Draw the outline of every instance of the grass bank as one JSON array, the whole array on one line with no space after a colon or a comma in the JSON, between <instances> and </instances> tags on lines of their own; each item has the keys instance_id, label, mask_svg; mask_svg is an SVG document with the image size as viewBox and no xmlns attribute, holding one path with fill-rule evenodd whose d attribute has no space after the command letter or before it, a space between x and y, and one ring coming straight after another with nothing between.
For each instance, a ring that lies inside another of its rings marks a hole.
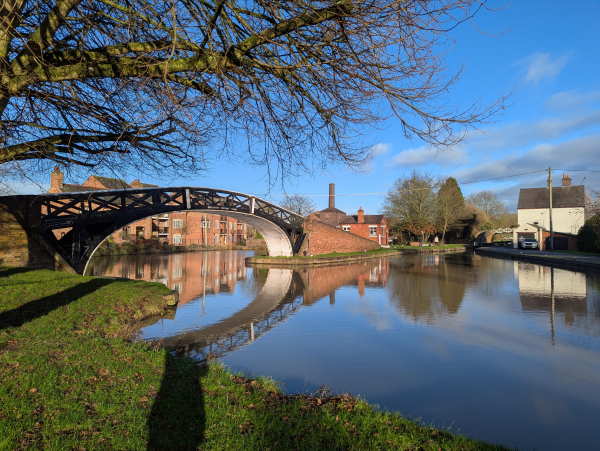
<instances>
[{"instance_id":1,"label":"grass bank","mask_svg":"<svg viewBox=\"0 0 600 451\"><path fill-rule=\"evenodd\" d=\"M274 381L266 379L251 380L231 373L217 364L202 367L188 358L150 347L144 343L127 341L130 333L146 316L163 313L162 295L168 291L160 284L76 276L42 270L0 268L0 449L84 449L169 450L219 449L250 450L328 449L497 450L505 449L410 421L398 415L376 411L364 401L346 396L330 396L325 391L313 397L282 395Z\"/></svg>"},{"instance_id":2,"label":"grass bank","mask_svg":"<svg viewBox=\"0 0 600 451\"><path fill-rule=\"evenodd\" d=\"M416 249L420 249L424 250L429 249L439 249L462 248L469 247L472 245L466 244L445 244L447 245L430 246L426 246L420 247L422 246L399 245L391 245L391 249L399 250Z\"/></svg>"}]
</instances>

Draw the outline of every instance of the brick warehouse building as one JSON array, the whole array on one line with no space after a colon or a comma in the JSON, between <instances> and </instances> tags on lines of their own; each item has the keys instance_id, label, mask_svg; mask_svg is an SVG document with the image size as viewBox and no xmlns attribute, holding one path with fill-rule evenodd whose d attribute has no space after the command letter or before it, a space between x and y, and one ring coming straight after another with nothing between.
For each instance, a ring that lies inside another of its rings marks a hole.
<instances>
[{"instance_id":1,"label":"brick warehouse building","mask_svg":"<svg viewBox=\"0 0 600 451\"><path fill-rule=\"evenodd\" d=\"M309 218L317 220L333 227L340 228L343 230L375 242L381 245L389 245L389 233L387 221L384 215L365 215L361 206L356 215L348 215L335 207L335 186L332 182L329 186L329 203L328 208L311 214Z\"/></svg>"},{"instance_id":2,"label":"brick warehouse building","mask_svg":"<svg viewBox=\"0 0 600 451\"><path fill-rule=\"evenodd\" d=\"M187 245L191 244L219 246L246 245L248 228L245 223L225 216L198 212L183 211L172 213L156 215L130 224L112 236L115 243L120 244L140 240L157 240L161 243L176 245ZM82 185L64 184L64 174L57 165L51 175L51 186L47 193L75 192L104 190L150 188L159 186L140 182L138 179L128 184L124 180L92 175ZM57 238L67 232L63 230L56 230Z\"/></svg>"}]
</instances>

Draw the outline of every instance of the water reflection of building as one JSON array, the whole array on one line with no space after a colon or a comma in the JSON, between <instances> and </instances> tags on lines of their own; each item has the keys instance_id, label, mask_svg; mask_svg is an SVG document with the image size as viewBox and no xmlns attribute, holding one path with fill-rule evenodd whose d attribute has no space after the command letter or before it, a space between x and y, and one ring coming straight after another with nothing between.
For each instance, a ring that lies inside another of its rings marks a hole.
<instances>
[{"instance_id":1,"label":"water reflection of building","mask_svg":"<svg viewBox=\"0 0 600 451\"><path fill-rule=\"evenodd\" d=\"M571 326L575 320L576 315L588 316L587 279L585 274L572 271L558 269L522 262L515 262L515 273L518 277L520 298L523 310L530 311L545 311L552 314L560 312L564 315L564 320L567 327Z\"/></svg>"},{"instance_id":2,"label":"water reflection of building","mask_svg":"<svg viewBox=\"0 0 600 451\"><path fill-rule=\"evenodd\" d=\"M365 290L365 286L386 286L389 273L389 259L381 259L377 260L366 260L362 262L348 265L323 267L311 267L297 270L304 286L303 299L304 304L309 305L328 295L331 304L335 304L335 291L342 286L357 286L361 298L364 294Z\"/></svg>"},{"instance_id":3,"label":"water reflection of building","mask_svg":"<svg viewBox=\"0 0 600 451\"><path fill-rule=\"evenodd\" d=\"M432 322L437 318L446 314L455 314L459 311L466 289L465 269L463 265L451 264L451 259L460 259L462 256L453 256L449 258L438 254L423 254L410 259L394 260L390 263L390 271L391 275L389 287L390 301L405 317L409 317L416 321Z\"/></svg>"},{"instance_id":4,"label":"water reflection of building","mask_svg":"<svg viewBox=\"0 0 600 451\"><path fill-rule=\"evenodd\" d=\"M193 252L173 254L147 254L127 256L112 256L97 258L92 261L90 275L100 275L159 282L180 293L180 303L184 304L207 293L233 292L237 281L246 279L247 271L244 260L246 253L222 251L208 251L206 252Z\"/></svg>"}]
</instances>

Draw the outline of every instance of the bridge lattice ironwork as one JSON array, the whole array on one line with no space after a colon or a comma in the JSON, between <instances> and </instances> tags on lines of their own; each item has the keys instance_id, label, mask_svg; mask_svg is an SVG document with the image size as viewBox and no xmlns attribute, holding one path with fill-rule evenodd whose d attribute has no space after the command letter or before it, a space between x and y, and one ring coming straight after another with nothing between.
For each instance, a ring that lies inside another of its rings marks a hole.
<instances>
[{"instance_id":1,"label":"bridge lattice ironwork","mask_svg":"<svg viewBox=\"0 0 600 451\"><path fill-rule=\"evenodd\" d=\"M179 211L207 211L218 214L221 210L225 216L232 213L239 213L257 216L273 223L285 232L290 241L293 252L297 252L302 241L303 231L303 217L258 197L232 191L209 188L187 187L151 188L46 194L39 197L42 204L41 235L76 271L82 273L94 251L109 235L133 222L152 216ZM64 236L58 237L52 232L57 229L68 229Z\"/></svg>"}]
</instances>

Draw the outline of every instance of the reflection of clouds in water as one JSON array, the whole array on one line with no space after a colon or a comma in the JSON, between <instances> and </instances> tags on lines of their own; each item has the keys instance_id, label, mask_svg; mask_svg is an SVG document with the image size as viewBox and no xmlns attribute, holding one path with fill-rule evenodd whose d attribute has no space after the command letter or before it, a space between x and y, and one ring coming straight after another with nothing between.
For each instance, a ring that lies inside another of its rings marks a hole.
<instances>
[{"instance_id":1,"label":"reflection of clouds in water","mask_svg":"<svg viewBox=\"0 0 600 451\"><path fill-rule=\"evenodd\" d=\"M543 424L550 425L556 425L568 423L572 423L575 419L572 411L566 403L547 396L541 395L533 395L532 399L537 417Z\"/></svg>"},{"instance_id":2,"label":"reflection of clouds in water","mask_svg":"<svg viewBox=\"0 0 600 451\"><path fill-rule=\"evenodd\" d=\"M350 312L360 317L364 316L372 327L379 331L389 330L393 329L392 318L390 314L394 311L388 308L382 308L379 304L375 306L373 304L374 300L367 296L355 302L349 303L348 307L347 307Z\"/></svg>"},{"instance_id":3,"label":"reflection of clouds in water","mask_svg":"<svg viewBox=\"0 0 600 451\"><path fill-rule=\"evenodd\" d=\"M424 345L437 357L442 360L448 361L452 361L453 357L450 348L438 337L430 336L426 336L424 340Z\"/></svg>"}]
</instances>

